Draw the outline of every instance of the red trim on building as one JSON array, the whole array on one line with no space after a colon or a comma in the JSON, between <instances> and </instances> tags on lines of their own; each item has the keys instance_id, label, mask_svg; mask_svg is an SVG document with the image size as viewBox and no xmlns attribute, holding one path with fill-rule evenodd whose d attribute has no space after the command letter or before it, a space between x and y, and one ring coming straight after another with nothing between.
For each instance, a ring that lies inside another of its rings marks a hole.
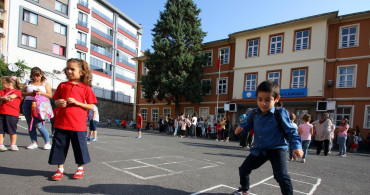
<instances>
[{"instance_id":1,"label":"red trim on building","mask_svg":"<svg viewBox=\"0 0 370 195\"><path fill-rule=\"evenodd\" d=\"M77 6L77 8L89 14L90 14L90 9L78 3Z\"/></svg>"},{"instance_id":2,"label":"red trim on building","mask_svg":"<svg viewBox=\"0 0 370 195\"><path fill-rule=\"evenodd\" d=\"M75 48L79 50L81 50L85 52L88 52L88 48L87 47L76 44L75 43Z\"/></svg>"},{"instance_id":3,"label":"red trim on building","mask_svg":"<svg viewBox=\"0 0 370 195\"><path fill-rule=\"evenodd\" d=\"M134 83L132 83L128 81L118 78L116 78L116 81L123 82L121 83L130 84L128 85L134 86Z\"/></svg>"},{"instance_id":4,"label":"red trim on building","mask_svg":"<svg viewBox=\"0 0 370 195\"><path fill-rule=\"evenodd\" d=\"M98 71L91 69L91 70L93 73L98 75L101 76L111 79L111 76Z\"/></svg>"},{"instance_id":5,"label":"red trim on building","mask_svg":"<svg viewBox=\"0 0 370 195\"><path fill-rule=\"evenodd\" d=\"M121 67L125 68L134 72L136 71L134 67L133 69L132 67L118 61L117 60L117 65L119 65Z\"/></svg>"},{"instance_id":6,"label":"red trim on building","mask_svg":"<svg viewBox=\"0 0 370 195\"><path fill-rule=\"evenodd\" d=\"M101 17L95 13L93 12L91 12L93 17L97 19L110 27L113 28L113 24Z\"/></svg>"},{"instance_id":7,"label":"red trim on building","mask_svg":"<svg viewBox=\"0 0 370 195\"><path fill-rule=\"evenodd\" d=\"M113 42L108 39L107 39L104 37L92 31L91 30L91 35L100 39L101 40L102 40L107 43L111 45L113 45Z\"/></svg>"},{"instance_id":8,"label":"red trim on building","mask_svg":"<svg viewBox=\"0 0 370 195\"><path fill-rule=\"evenodd\" d=\"M122 34L132 40L137 43L137 39L126 32L119 28L118 27L118 32Z\"/></svg>"},{"instance_id":9,"label":"red trim on building","mask_svg":"<svg viewBox=\"0 0 370 195\"><path fill-rule=\"evenodd\" d=\"M125 52L131 55L132 56L136 57L138 56L134 53L130 51L119 45L117 45L118 49L120 49L120 50Z\"/></svg>"},{"instance_id":10,"label":"red trim on building","mask_svg":"<svg viewBox=\"0 0 370 195\"><path fill-rule=\"evenodd\" d=\"M112 59L106 56L104 56L104 55L97 52L93 50L90 50L90 54L94 55L95 56L110 62L111 63L112 63Z\"/></svg>"},{"instance_id":11,"label":"red trim on building","mask_svg":"<svg viewBox=\"0 0 370 195\"><path fill-rule=\"evenodd\" d=\"M89 28L87 28L81 25L77 24L76 23L76 28L87 33L89 33Z\"/></svg>"}]
</instances>

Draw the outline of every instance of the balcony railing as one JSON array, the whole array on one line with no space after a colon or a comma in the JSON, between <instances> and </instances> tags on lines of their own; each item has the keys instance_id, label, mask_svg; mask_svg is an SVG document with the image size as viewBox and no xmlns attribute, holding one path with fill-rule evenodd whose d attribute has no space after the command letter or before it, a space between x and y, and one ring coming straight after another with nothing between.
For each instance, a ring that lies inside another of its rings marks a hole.
<instances>
[{"instance_id":1,"label":"balcony railing","mask_svg":"<svg viewBox=\"0 0 370 195\"><path fill-rule=\"evenodd\" d=\"M92 8L92 11L101 17L113 24L113 19L112 19L104 14L100 12L95 8Z\"/></svg>"},{"instance_id":2,"label":"balcony railing","mask_svg":"<svg viewBox=\"0 0 370 195\"><path fill-rule=\"evenodd\" d=\"M292 82L291 84L291 88L295 89L296 88L305 88L306 83L304 82Z\"/></svg>"},{"instance_id":3,"label":"balcony railing","mask_svg":"<svg viewBox=\"0 0 370 195\"><path fill-rule=\"evenodd\" d=\"M78 45L80 45L86 47L86 41L84 41L77 39L76 41Z\"/></svg>"},{"instance_id":4,"label":"balcony railing","mask_svg":"<svg viewBox=\"0 0 370 195\"><path fill-rule=\"evenodd\" d=\"M111 41L113 41L113 37L110 35L101 31L98 29L92 26L91 28L93 32L97 33L98 34Z\"/></svg>"},{"instance_id":5,"label":"balcony railing","mask_svg":"<svg viewBox=\"0 0 370 195\"><path fill-rule=\"evenodd\" d=\"M116 77L130 82L133 83L135 82L135 80L127 77L123 75L117 73L116 76Z\"/></svg>"},{"instance_id":6,"label":"balcony railing","mask_svg":"<svg viewBox=\"0 0 370 195\"><path fill-rule=\"evenodd\" d=\"M109 70L103 69L102 67L91 64L90 63L90 68L97 71L104 73L108 75L112 75L111 71Z\"/></svg>"},{"instance_id":7,"label":"balcony railing","mask_svg":"<svg viewBox=\"0 0 370 195\"><path fill-rule=\"evenodd\" d=\"M110 58L112 58L112 54L111 52L107 52L107 51L101 48L99 48L93 45L90 46L91 50L92 50L101 54Z\"/></svg>"},{"instance_id":8,"label":"balcony railing","mask_svg":"<svg viewBox=\"0 0 370 195\"><path fill-rule=\"evenodd\" d=\"M135 54L137 54L137 50L128 46L129 45L124 44L123 41L122 41L118 39L117 40L117 44L134 53Z\"/></svg>"},{"instance_id":9,"label":"balcony railing","mask_svg":"<svg viewBox=\"0 0 370 195\"><path fill-rule=\"evenodd\" d=\"M88 8L88 1L86 0L79 0L79 4L80 4L85 7Z\"/></svg>"},{"instance_id":10,"label":"balcony railing","mask_svg":"<svg viewBox=\"0 0 370 195\"><path fill-rule=\"evenodd\" d=\"M132 63L129 62L128 59L123 58L121 57L117 57L117 61L118 61L127 65L133 68L136 68L136 64Z\"/></svg>"},{"instance_id":11,"label":"balcony railing","mask_svg":"<svg viewBox=\"0 0 370 195\"><path fill-rule=\"evenodd\" d=\"M127 29L122 26L123 25L118 25L120 29L121 29L125 32L137 39L138 37L138 36Z\"/></svg>"},{"instance_id":12,"label":"balcony railing","mask_svg":"<svg viewBox=\"0 0 370 195\"><path fill-rule=\"evenodd\" d=\"M87 22L86 22L82 20L78 19L78 24L82 26L87 27Z\"/></svg>"}]
</instances>

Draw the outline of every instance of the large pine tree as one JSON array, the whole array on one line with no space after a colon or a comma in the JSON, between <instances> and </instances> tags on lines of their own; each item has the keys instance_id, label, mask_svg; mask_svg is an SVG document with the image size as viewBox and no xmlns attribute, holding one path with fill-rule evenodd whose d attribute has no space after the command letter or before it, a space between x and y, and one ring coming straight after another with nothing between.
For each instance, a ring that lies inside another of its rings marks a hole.
<instances>
[{"instance_id":1,"label":"large pine tree","mask_svg":"<svg viewBox=\"0 0 370 195\"><path fill-rule=\"evenodd\" d=\"M200 77L203 71L202 66L205 62L205 58L202 52L202 41L206 34L201 28L201 21L198 16L200 11L192 0L167 0L164 11L160 13L160 18L152 31L153 37L153 52L146 51L145 54L148 57L145 63L150 72L147 75L142 77L141 82L144 95L148 102L154 102L165 100L169 103L175 103L175 112L177 116L179 112L179 101L182 98L193 103L199 103L203 101L202 92L209 90L210 86L201 86Z\"/></svg>"}]
</instances>

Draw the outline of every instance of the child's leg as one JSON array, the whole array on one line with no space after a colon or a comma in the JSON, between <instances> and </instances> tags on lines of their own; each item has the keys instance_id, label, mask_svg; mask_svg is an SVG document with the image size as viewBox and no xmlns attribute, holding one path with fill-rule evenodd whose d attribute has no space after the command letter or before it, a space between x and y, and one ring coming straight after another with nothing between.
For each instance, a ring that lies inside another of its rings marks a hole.
<instances>
[{"instance_id":1,"label":"child's leg","mask_svg":"<svg viewBox=\"0 0 370 195\"><path fill-rule=\"evenodd\" d=\"M239 168L240 182L241 188L248 191L250 186L250 181L249 176L252 170L259 168L262 165L268 160L268 158L260 153L260 154L258 157L251 154L248 156Z\"/></svg>"},{"instance_id":2,"label":"child's leg","mask_svg":"<svg viewBox=\"0 0 370 195\"><path fill-rule=\"evenodd\" d=\"M12 145L16 145L17 135L18 134L14 134L10 135L11 146ZM1 141L0 144L1 146Z\"/></svg>"},{"instance_id":3,"label":"child's leg","mask_svg":"<svg viewBox=\"0 0 370 195\"><path fill-rule=\"evenodd\" d=\"M86 137L87 132L85 131L74 131L76 132L71 132L71 142L74 154L75 159L75 163L82 166L83 165L88 163L91 162L87 146Z\"/></svg>"},{"instance_id":4,"label":"child's leg","mask_svg":"<svg viewBox=\"0 0 370 195\"><path fill-rule=\"evenodd\" d=\"M284 149L275 149L273 150L268 150L266 154L266 155L269 159L271 163L273 170L274 177L279 184L282 194L287 195L293 195L293 189L290 177L288 174L287 166L286 161L286 150Z\"/></svg>"},{"instance_id":5,"label":"child's leg","mask_svg":"<svg viewBox=\"0 0 370 195\"><path fill-rule=\"evenodd\" d=\"M4 133L0 133L0 145L3 145L4 144L4 140L5 134Z\"/></svg>"},{"instance_id":6,"label":"child's leg","mask_svg":"<svg viewBox=\"0 0 370 195\"><path fill-rule=\"evenodd\" d=\"M63 168L63 165L65 162L66 157L68 152L70 140L71 140L70 133L72 131L68 131L57 129L55 129L55 133L53 139L52 146L49 157L48 163L51 165L61 165Z\"/></svg>"}]
</instances>

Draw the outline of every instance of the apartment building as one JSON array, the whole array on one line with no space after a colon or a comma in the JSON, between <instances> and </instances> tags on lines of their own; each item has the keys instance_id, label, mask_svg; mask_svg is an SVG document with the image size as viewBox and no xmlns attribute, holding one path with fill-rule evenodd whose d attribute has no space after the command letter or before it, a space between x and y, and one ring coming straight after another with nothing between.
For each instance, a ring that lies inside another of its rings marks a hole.
<instances>
[{"instance_id":1,"label":"apartment building","mask_svg":"<svg viewBox=\"0 0 370 195\"><path fill-rule=\"evenodd\" d=\"M203 66L204 71L201 77L201 83L211 83L212 89L203 96L204 101L199 104L193 104L182 99L180 102L180 113L192 115L195 112L199 116L206 120L215 122L214 121L217 112L219 116L223 115L227 115L231 116L230 113L224 110L224 104L228 104L232 99L232 93L234 77L233 76L235 49L235 43L229 39L224 39L206 43L203 46L203 52L208 58L207 62ZM146 56L135 58L138 62L137 83L137 92L135 108L136 110L141 112L145 123L149 122L157 124L158 120L162 117L169 114L174 118L175 117L175 103L168 104L164 101L153 104L148 102L144 99L140 84L140 80L142 76L147 74L149 70L146 68L145 64ZM220 54L220 73L217 68L217 61ZM219 93L218 99L217 97L217 93Z\"/></svg>"},{"instance_id":2,"label":"apartment building","mask_svg":"<svg viewBox=\"0 0 370 195\"><path fill-rule=\"evenodd\" d=\"M362 136L366 136L370 131L370 43L370 11L340 16L329 20L329 25L327 47L327 62L326 62L324 94L325 100L334 105L335 111L334 113L336 124L339 125L342 118L349 118L350 127L354 127L359 126L362 132Z\"/></svg>"},{"instance_id":3,"label":"apartment building","mask_svg":"<svg viewBox=\"0 0 370 195\"><path fill-rule=\"evenodd\" d=\"M234 74L233 97L232 101L237 103L239 112L238 115L244 112L249 107L256 107L256 95L255 91L259 83L268 80L274 80L279 84L280 88L281 100L288 111L296 114L298 120L304 113L310 113L315 120L320 117L322 113L316 111L317 102L324 100L324 81L325 77L326 43L328 31L328 20L336 17L337 11L308 17L256 28L230 34L229 37L235 39L235 63Z\"/></svg>"},{"instance_id":4,"label":"apartment building","mask_svg":"<svg viewBox=\"0 0 370 195\"><path fill-rule=\"evenodd\" d=\"M97 97L126 102L133 103L135 92L134 88L135 82L136 62L131 59L136 58L141 48L141 42L142 30L141 25L136 22L120 10L111 4L106 0L21 0L17 1L7 1L8 27L6 30L6 51L8 55L6 59L8 63L12 63L22 60L30 67L38 66L43 70L50 73L48 79L54 90L58 84L66 79L62 71L66 64L66 60L70 58L78 58L86 60L88 62L93 73L93 89Z\"/></svg>"}]
</instances>

